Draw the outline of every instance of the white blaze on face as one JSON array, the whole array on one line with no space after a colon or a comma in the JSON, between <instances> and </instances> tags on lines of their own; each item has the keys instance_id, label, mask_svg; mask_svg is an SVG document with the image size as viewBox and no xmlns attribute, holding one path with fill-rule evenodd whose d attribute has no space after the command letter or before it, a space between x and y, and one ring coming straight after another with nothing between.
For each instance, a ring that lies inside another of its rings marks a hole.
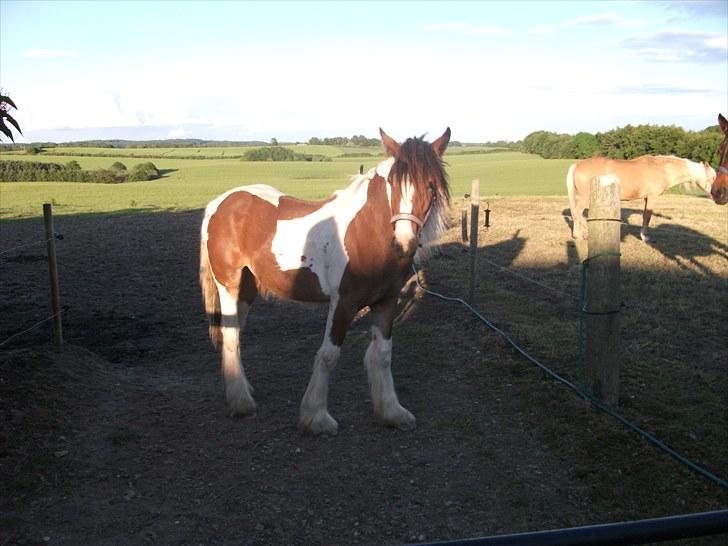
<instances>
[{"instance_id":1,"label":"white blaze on face","mask_svg":"<svg viewBox=\"0 0 728 546\"><path fill-rule=\"evenodd\" d=\"M394 226L394 237L397 243L404 249L408 248L409 244L416 236L415 225L412 221L406 220L398 220ZM407 214L411 214L413 209L414 189L413 183L412 185L408 178L401 183L401 196L398 213Z\"/></svg>"}]
</instances>

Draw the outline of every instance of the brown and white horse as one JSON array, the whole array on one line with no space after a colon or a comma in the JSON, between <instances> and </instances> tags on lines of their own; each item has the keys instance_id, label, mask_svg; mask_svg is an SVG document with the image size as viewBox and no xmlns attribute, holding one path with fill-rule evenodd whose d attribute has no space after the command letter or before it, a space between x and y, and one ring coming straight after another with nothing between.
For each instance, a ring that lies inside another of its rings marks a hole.
<instances>
[{"instance_id":1,"label":"brown and white horse","mask_svg":"<svg viewBox=\"0 0 728 546\"><path fill-rule=\"evenodd\" d=\"M620 197L622 201L644 199L643 223L640 233L643 242L649 242L647 231L655 202L668 188L681 184L694 184L710 194L716 175L715 170L706 163L699 163L673 156L657 156L646 155L630 160L619 160L600 157L589 158L571 165L567 174L566 182L573 224L573 237L587 239L587 224L583 214L584 209L588 207L590 198L590 182L592 178L605 175L616 175L620 181ZM713 194L714 201L720 204Z\"/></svg>"},{"instance_id":2,"label":"brown and white horse","mask_svg":"<svg viewBox=\"0 0 728 546\"><path fill-rule=\"evenodd\" d=\"M719 163L717 175L711 189L711 195L714 201L719 204L724 204L728 203L728 120L720 113L718 119L719 126L724 135L724 138L718 150L719 156Z\"/></svg>"},{"instance_id":3,"label":"brown and white horse","mask_svg":"<svg viewBox=\"0 0 728 546\"><path fill-rule=\"evenodd\" d=\"M338 426L327 410L329 374L336 365L344 338L356 313L369 305L371 320L371 341L364 356L375 418L381 423L405 429L415 428L416 418L398 402L391 373L392 329L398 296L411 271L413 261L427 251L427 244L434 242L445 228L450 195L442 158L451 135L449 128L431 144L418 137L399 144L380 129L383 144L390 157L365 174L354 177L350 185L323 201L303 201L286 195L267 185L242 186L229 191L207 204L201 231L200 280L213 343L222 343L222 369L229 414L236 416L253 415L257 408L240 360L239 339L249 308L258 294L309 302L330 302L325 333L314 362L312 375L300 406L299 429L308 434L336 435Z\"/></svg>"}]
</instances>

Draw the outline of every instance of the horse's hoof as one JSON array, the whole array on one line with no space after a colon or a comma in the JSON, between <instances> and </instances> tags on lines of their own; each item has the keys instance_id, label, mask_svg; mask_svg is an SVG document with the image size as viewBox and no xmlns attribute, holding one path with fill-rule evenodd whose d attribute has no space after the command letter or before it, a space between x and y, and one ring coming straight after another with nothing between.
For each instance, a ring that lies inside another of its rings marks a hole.
<instances>
[{"instance_id":1,"label":"horse's hoof","mask_svg":"<svg viewBox=\"0 0 728 546\"><path fill-rule=\"evenodd\" d=\"M400 405L399 407L384 415L379 415L375 416L377 422L383 425L393 427L403 431L411 431L416 429L416 419L410 411Z\"/></svg>"},{"instance_id":2,"label":"horse's hoof","mask_svg":"<svg viewBox=\"0 0 728 546\"><path fill-rule=\"evenodd\" d=\"M252 398L247 399L238 399L234 401L228 401L228 416L234 418L251 418L255 417L257 410L257 406L255 402Z\"/></svg>"},{"instance_id":3,"label":"horse's hoof","mask_svg":"<svg viewBox=\"0 0 728 546\"><path fill-rule=\"evenodd\" d=\"M330 436L336 436L338 433L338 424L331 416L328 412L324 411L323 412L319 412L310 418L304 417L302 416L299 421L299 429L303 434L313 436L321 436L325 437Z\"/></svg>"}]
</instances>

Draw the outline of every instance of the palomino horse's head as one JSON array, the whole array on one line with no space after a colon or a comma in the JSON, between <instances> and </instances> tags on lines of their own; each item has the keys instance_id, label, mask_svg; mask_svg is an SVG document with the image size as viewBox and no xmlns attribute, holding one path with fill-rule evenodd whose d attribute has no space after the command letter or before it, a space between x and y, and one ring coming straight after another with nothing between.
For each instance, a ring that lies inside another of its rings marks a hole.
<instances>
[{"instance_id":1,"label":"palomino horse's head","mask_svg":"<svg viewBox=\"0 0 728 546\"><path fill-rule=\"evenodd\" d=\"M719 113L718 120L719 126L725 136L719 148L719 165L716 173L716 177L711 188L711 196L716 204L728 204L728 120Z\"/></svg>"},{"instance_id":2,"label":"palomino horse's head","mask_svg":"<svg viewBox=\"0 0 728 546\"><path fill-rule=\"evenodd\" d=\"M381 139L387 152L394 160L388 179L391 195L390 203L392 212L391 222L393 231L392 247L401 258L412 258L416 252L421 238L423 243L436 236L443 223L443 213L449 205L450 197L447 179L443 164L442 157L450 139L451 132L449 126L443 134L431 144L420 138L411 138L400 144L390 137L380 128Z\"/></svg>"}]
</instances>

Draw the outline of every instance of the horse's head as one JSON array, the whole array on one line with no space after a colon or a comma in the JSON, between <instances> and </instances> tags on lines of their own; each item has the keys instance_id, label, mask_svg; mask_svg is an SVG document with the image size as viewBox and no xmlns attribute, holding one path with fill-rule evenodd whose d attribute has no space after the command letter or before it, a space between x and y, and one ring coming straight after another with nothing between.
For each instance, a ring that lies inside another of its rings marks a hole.
<instances>
[{"instance_id":1,"label":"horse's head","mask_svg":"<svg viewBox=\"0 0 728 546\"><path fill-rule=\"evenodd\" d=\"M450 199L447 177L443 165L442 156L448 144L451 133L450 128L446 129L442 136L430 144L422 138L411 138L400 144L390 137L380 128L381 138L387 153L395 159L388 177L388 181L391 196L390 203L392 212L391 221L393 232L392 245L396 253L402 258L412 258L417 251L420 241L427 242L436 237L443 224L443 213L448 207Z\"/></svg>"},{"instance_id":2,"label":"horse's head","mask_svg":"<svg viewBox=\"0 0 728 546\"><path fill-rule=\"evenodd\" d=\"M710 193L715 203L722 205L728 203L728 120L719 113L718 120L719 126L725 136L719 148L719 164L714 182L712 184Z\"/></svg>"}]
</instances>

